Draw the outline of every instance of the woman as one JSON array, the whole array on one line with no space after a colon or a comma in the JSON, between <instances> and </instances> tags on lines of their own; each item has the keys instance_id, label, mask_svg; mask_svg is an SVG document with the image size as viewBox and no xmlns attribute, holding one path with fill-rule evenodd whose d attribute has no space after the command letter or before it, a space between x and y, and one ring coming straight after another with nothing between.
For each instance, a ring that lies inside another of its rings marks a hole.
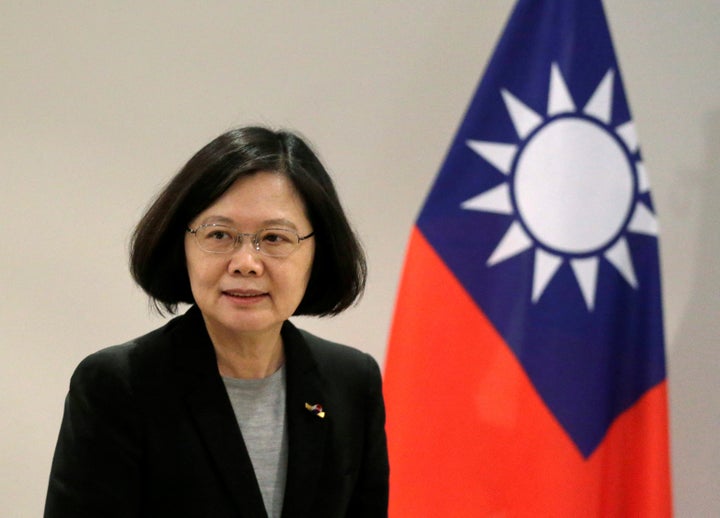
<instances>
[{"instance_id":1,"label":"woman","mask_svg":"<svg viewBox=\"0 0 720 518\"><path fill-rule=\"evenodd\" d=\"M179 303L192 304L189 310L163 327L127 343L99 351L82 361L72 378L52 467L45 511L45 517L166 517L296 517L387 516L388 466L380 372L372 357L346 346L331 343L294 327L287 319L293 315L335 315L353 304L364 290L366 270L363 252L346 218L330 178L315 154L297 135L254 126L228 131L201 149L167 185L138 224L132 240L130 271L157 306L174 313Z\"/></svg>"}]
</instances>

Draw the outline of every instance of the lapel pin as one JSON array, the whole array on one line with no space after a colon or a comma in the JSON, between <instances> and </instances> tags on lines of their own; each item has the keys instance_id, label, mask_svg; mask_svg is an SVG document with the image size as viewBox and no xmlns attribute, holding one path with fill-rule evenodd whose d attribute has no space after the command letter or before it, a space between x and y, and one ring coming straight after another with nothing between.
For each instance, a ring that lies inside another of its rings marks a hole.
<instances>
[{"instance_id":1,"label":"lapel pin","mask_svg":"<svg viewBox=\"0 0 720 518\"><path fill-rule=\"evenodd\" d=\"M307 410L321 418L325 418L325 413L323 409L322 405L318 404L310 405L309 403L305 403L305 407Z\"/></svg>"}]
</instances>

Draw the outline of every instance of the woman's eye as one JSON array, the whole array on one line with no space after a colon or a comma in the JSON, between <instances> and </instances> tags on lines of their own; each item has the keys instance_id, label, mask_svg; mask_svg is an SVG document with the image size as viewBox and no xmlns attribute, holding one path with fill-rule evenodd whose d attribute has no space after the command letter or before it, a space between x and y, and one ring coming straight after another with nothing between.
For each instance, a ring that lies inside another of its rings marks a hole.
<instances>
[{"instance_id":1,"label":"woman's eye","mask_svg":"<svg viewBox=\"0 0 720 518\"><path fill-rule=\"evenodd\" d=\"M220 241L221 240L228 240L232 239L232 237L228 232L219 230L216 230L209 232L206 236L207 239Z\"/></svg>"},{"instance_id":2,"label":"woman's eye","mask_svg":"<svg viewBox=\"0 0 720 518\"><path fill-rule=\"evenodd\" d=\"M281 244L291 242L289 236L284 233L280 232L270 232L262 235L262 241L271 244Z\"/></svg>"},{"instance_id":3,"label":"woman's eye","mask_svg":"<svg viewBox=\"0 0 720 518\"><path fill-rule=\"evenodd\" d=\"M277 234L268 234L264 236L263 240L267 242L274 243L282 241L282 236L281 236Z\"/></svg>"}]
</instances>

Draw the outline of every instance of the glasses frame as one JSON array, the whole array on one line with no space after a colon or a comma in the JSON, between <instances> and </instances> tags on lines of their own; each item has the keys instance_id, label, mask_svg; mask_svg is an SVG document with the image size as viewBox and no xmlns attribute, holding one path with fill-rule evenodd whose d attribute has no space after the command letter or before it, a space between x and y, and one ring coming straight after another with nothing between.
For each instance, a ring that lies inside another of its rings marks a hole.
<instances>
[{"instance_id":1,"label":"glasses frame","mask_svg":"<svg viewBox=\"0 0 720 518\"><path fill-rule=\"evenodd\" d=\"M219 223L206 223L198 226L194 229L186 226L186 231L194 236L194 240L199 249L207 253L216 254L228 254L232 253L242 245L244 236L251 237L253 248L257 253L267 257L288 257L297 250L304 240L314 236L315 232L313 231L306 235L302 236L294 230L280 227L268 227L260 229L254 233L243 233L231 226ZM286 255L275 255L264 252L260 247L259 235L264 232L273 230L287 232L295 235L297 239L297 246ZM206 228L211 228L216 227L229 230L235 233L235 239L232 247L226 251L214 251L203 248L198 237L198 232Z\"/></svg>"}]
</instances>

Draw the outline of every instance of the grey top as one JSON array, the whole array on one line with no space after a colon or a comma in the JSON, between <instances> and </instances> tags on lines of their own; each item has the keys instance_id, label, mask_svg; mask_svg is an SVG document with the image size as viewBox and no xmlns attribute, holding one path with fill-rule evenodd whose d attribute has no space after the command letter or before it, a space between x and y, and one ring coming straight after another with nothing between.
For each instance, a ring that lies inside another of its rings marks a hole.
<instances>
[{"instance_id":1,"label":"grey top","mask_svg":"<svg viewBox=\"0 0 720 518\"><path fill-rule=\"evenodd\" d=\"M241 379L222 377L226 388L258 481L267 513L269 518L280 518L284 496L287 468L288 444L286 428L285 398L286 390L285 367L283 366L269 377L260 379Z\"/></svg>"}]
</instances>

